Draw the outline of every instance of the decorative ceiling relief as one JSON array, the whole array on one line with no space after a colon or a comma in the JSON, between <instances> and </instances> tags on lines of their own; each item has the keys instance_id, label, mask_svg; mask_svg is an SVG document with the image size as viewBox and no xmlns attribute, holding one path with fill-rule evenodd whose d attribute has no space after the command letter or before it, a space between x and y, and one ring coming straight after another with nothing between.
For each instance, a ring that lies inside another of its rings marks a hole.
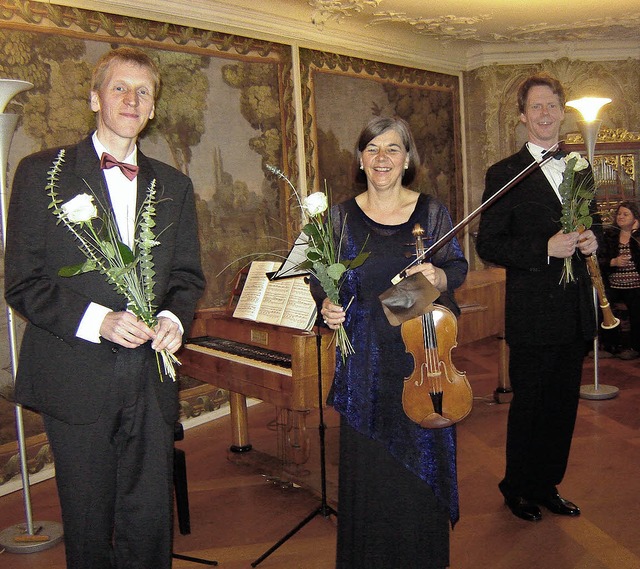
<instances>
[{"instance_id":1,"label":"decorative ceiling relief","mask_svg":"<svg viewBox=\"0 0 640 569\"><path fill-rule=\"evenodd\" d=\"M505 35L494 34L489 38L485 38L485 41L504 41L515 42L548 41L603 40L620 39L637 40L640 26L640 13L626 15L624 18L614 18L607 16L564 24L537 23L518 27L509 27Z\"/></svg>"},{"instance_id":2,"label":"decorative ceiling relief","mask_svg":"<svg viewBox=\"0 0 640 569\"><path fill-rule=\"evenodd\" d=\"M526 51L526 45L544 46L552 50L554 44L570 44L565 53L573 53L576 44L598 41L607 42L626 42L635 47L639 39L640 11L636 0L619 0L605 11L591 7L580 12L580 19L574 20L563 10L546 10L547 0L529 0L530 8L527 12L504 10L503 2L483 3L484 9L475 12L453 1L428 2L424 0L307 0L311 22L317 29L330 33L330 24L338 24L347 30L368 31L382 38L392 28L395 36L410 41L408 36L421 36L423 42L447 46L447 54L471 47L498 51L508 44L512 46L511 59L516 50ZM271 0L276 3L288 0Z\"/></svg>"},{"instance_id":3,"label":"decorative ceiling relief","mask_svg":"<svg viewBox=\"0 0 640 569\"><path fill-rule=\"evenodd\" d=\"M367 8L376 8L382 0L309 0L308 4L315 9L310 18L312 22L318 29L322 30L326 22L333 20L340 24L346 18L363 12Z\"/></svg>"},{"instance_id":4,"label":"decorative ceiling relief","mask_svg":"<svg viewBox=\"0 0 640 569\"><path fill-rule=\"evenodd\" d=\"M414 32L423 35L434 37L444 41L453 40L474 40L481 41L481 35L475 25L491 19L491 15L469 16L446 15L434 18L413 17L401 12L386 11L374 13L368 25L370 26L387 23L395 23L406 24L412 27Z\"/></svg>"}]
</instances>

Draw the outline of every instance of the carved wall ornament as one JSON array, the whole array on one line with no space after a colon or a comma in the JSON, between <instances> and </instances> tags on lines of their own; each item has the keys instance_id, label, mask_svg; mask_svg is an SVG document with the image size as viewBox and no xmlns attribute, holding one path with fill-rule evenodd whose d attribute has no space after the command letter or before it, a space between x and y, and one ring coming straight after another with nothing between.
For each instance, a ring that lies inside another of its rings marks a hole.
<instances>
[{"instance_id":1,"label":"carved wall ornament","mask_svg":"<svg viewBox=\"0 0 640 569\"><path fill-rule=\"evenodd\" d=\"M634 132L630 132L622 128L610 128L602 127L598 133L597 142L600 143L619 143L621 142L640 143L640 133ZM583 136L578 132L573 133L568 133L565 137L565 142L568 144L583 144Z\"/></svg>"}]
</instances>

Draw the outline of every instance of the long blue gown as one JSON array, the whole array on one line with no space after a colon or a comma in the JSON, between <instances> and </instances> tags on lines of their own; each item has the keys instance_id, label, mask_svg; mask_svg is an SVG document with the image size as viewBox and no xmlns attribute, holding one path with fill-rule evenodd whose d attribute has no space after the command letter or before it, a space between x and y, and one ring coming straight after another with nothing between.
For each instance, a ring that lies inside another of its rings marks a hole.
<instances>
[{"instance_id":1,"label":"long blue gown","mask_svg":"<svg viewBox=\"0 0 640 569\"><path fill-rule=\"evenodd\" d=\"M415 252L412 230L416 222L424 227L426 248L452 227L448 211L436 200L421 193L411 218L405 223L394 226L382 225L368 218L353 199L334 207L332 212L335 229L345 225L342 246L342 258L354 258L363 247L371 255L362 266L349 272L341 290L341 302L345 307L353 296L346 318L345 326L356 352L344 363L338 353L335 379L329 401L341 415L337 569L418 569L447 567L449 562L449 523L454 524L459 517L456 466L455 427L443 429L423 429L406 417L401 402L404 380L413 371L413 359L405 350L399 327L390 326L377 296L391 286L391 278L407 266ZM456 238L436 252L430 262L446 271L449 289L437 301L458 313L452 293L464 280L468 266Z\"/></svg>"}]
</instances>

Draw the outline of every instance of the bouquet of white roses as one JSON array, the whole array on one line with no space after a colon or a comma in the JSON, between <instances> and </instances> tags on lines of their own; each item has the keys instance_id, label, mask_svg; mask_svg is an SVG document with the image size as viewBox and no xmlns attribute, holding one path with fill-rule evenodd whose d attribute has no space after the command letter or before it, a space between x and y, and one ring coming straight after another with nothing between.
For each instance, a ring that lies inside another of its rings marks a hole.
<instances>
[{"instance_id":1,"label":"bouquet of white roses","mask_svg":"<svg viewBox=\"0 0 640 569\"><path fill-rule=\"evenodd\" d=\"M64 224L78 241L78 247L87 259L83 263L59 268L58 275L69 277L96 270L103 274L107 281L127 300L127 308L148 326L153 329L157 323L154 303L154 264L151 249L159 244L153 231L156 201L155 179L149 185L145 199L136 219L136 239L132 248L122 242L113 213L103 207L104 218L99 217L97 208L93 201L97 197L89 194L79 194L64 204L58 197L57 186L59 172L64 161L65 150L60 150L48 175L47 192L51 199L49 207L60 223ZM161 356L165 373L175 382L176 376L175 365L181 365L176 356L166 349L156 353L159 376L163 379L159 358Z\"/></svg>"},{"instance_id":2,"label":"bouquet of white roses","mask_svg":"<svg viewBox=\"0 0 640 569\"><path fill-rule=\"evenodd\" d=\"M322 192L314 192L302 200L294 186L281 170L271 166L266 166L269 170L287 183L293 191L303 212L306 222L302 230L307 238L307 246L305 250L306 260L298 265L297 269L309 271L319 282L330 301L335 304L340 305L340 287L348 270L357 268L365 262L369 254L363 250L352 260L345 260L340 258L341 254L340 247L344 230L344 222L341 228L341 232L336 242L333 232L333 224L327 195ZM334 335L337 345L340 350L343 361L350 355L354 353L354 349L344 328L341 324L335 331ZM348 302L346 309L350 306Z\"/></svg>"},{"instance_id":3,"label":"bouquet of white roses","mask_svg":"<svg viewBox=\"0 0 640 569\"><path fill-rule=\"evenodd\" d=\"M588 168L589 162L577 152L572 152L564 158L565 164L563 179L559 187L559 191L562 202L562 211L561 222L563 233L569 233L575 231L582 231L591 227L593 221L590 211L590 204L594 197L596 189L592 175L586 175L576 181L576 173ZM573 272L572 257L564 258L564 265L560 281L565 284L575 280Z\"/></svg>"}]
</instances>

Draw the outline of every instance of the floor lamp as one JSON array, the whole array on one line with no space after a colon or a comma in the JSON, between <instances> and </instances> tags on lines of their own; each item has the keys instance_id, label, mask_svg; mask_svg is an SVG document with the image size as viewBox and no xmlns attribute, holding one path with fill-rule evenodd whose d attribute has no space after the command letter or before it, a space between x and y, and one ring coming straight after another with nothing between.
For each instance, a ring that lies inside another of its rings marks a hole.
<instances>
[{"instance_id":1,"label":"floor lamp","mask_svg":"<svg viewBox=\"0 0 640 569\"><path fill-rule=\"evenodd\" d=\"M16 524L0 532L0 547L11 553L31 553L49 548L61 541L63 535L61 525L56 522L33 522L31 507L27 461L22 412L22 407L16 403L15 410L18 451L22 482L26 520L24 524ZM7 214L6 191L6 172L10 145L19 118L18 114L4 113L5 107L14 96L33 87L30 82L0 78L0 207L2 215L2 227L3 249L6 244L6 224ZM15 383L17 365L17 344L13 310L7 305L6 311L12 375Z\"/></svg>"},{"instance_id":2,"label":"floor lamp","mask_svg":"<svg viewBox=\"0 0 640 569\"><path fill-rule=\"evenodd\" d=\"M575 108L581 113L583 120L578 120L577 123L585 145L589 162L593 168L596 141L598 133L602 123L597 117L600 108L612 101L607 98L585 97L584 98L567 102L566 105ZM610 399L615 397L620 390L615 386L603 385L599 383L599 342L597 333L593 341L594 364L594 383L590 385L582 385L580 391L580 397L587 399ZM596 306L596 320L597 318L597 297L594 288L594 302Z\"/></svg>"}]
</instances>

